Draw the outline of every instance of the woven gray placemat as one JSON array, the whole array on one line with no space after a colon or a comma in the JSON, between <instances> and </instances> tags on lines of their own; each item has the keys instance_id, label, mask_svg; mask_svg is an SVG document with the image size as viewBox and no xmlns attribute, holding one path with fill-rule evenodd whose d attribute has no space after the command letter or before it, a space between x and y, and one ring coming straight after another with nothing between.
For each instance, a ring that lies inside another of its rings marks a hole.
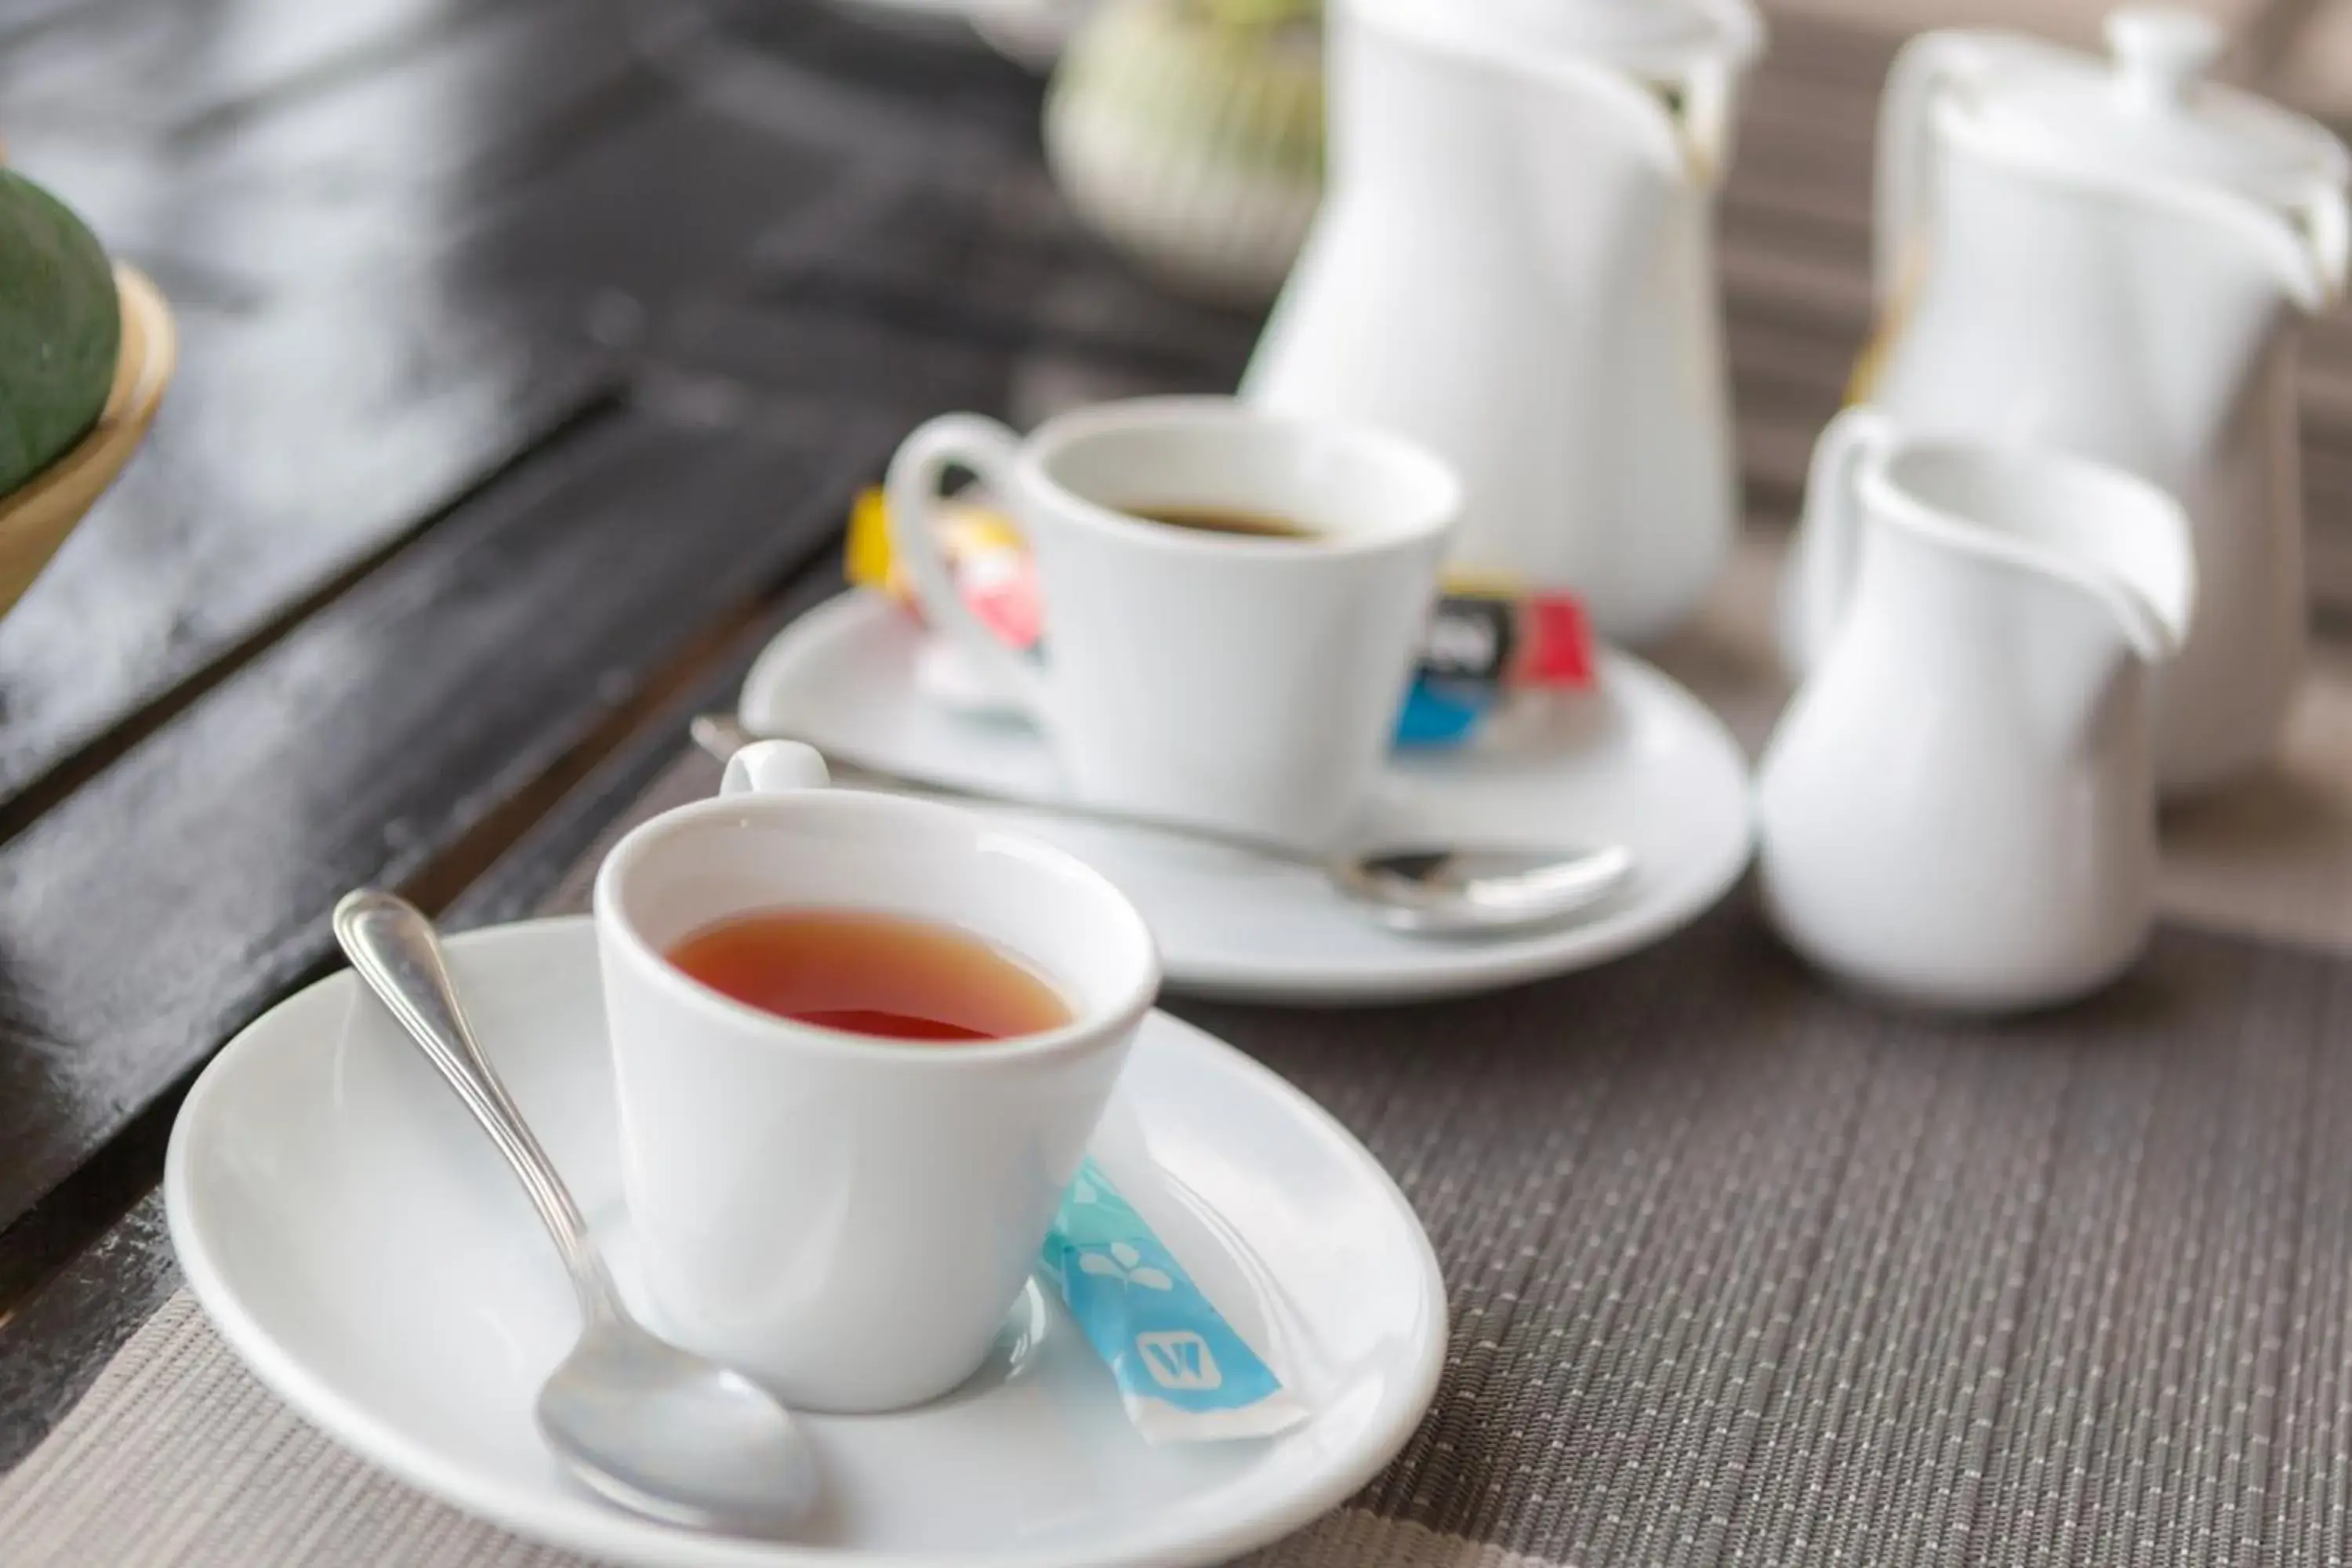
<instances>
[{"instance_id":1,"label":"woven gray placemat","mask_svg":"<svg viewBox=\"0 0 2352 1568\"><path fill-rule=\"evenodd\" d=\"M1455 1337L1436 1408L1398 1464L1350 1507L1259 1559L1265 1566L1746 1563L2336 1563L2346 1557L2352 1502L2352 962L2218 935L2168 930L2136 976L2089 1007L1994 1028L1886 1015L1827 990L1783 954L1738 899L1684 935L1605 969L1475 1001L1366 1013L1181 1008L1309 1089L1364 1139L1410 1194L1436 1243L1450 1289ZM0 1556L12 1563L531 1563L567 1561L453 1514L343 1454L257 1388L183 1297L142 1331L48 1443L0 1485ZM648 806L706 792L712 770L692 763L666 779Z\"/></svg>"},{"instance_id":2,"label":"woven gray placemat","mask_svg":"<svg viewBox=\"0 0 2352 1568\"><path fill-rule=\"evenodd\" d=\"M1396 1467L1353 1505L1257 1559L1255 1568L1549 1568L1550 1564L2344 1563L2352 1529L2351 1302L2352 1005L2352 649L2323 646L2279 767L2264 781L2168 821L2167 909L2205 925L2294 938L2298 950L2174 928L2132 981L2086 1009L2000 1028L1940 1026L1877 1013L1824 990L1776 948L1739 901L1657 950L1594 973L1467 1003L1370 1013L1179 1008L1298 1081L1360 1134L1412 1197L1442 1256L1455 1338L1435 1411ZM342 1453L256 1385L183 1295L141 1331L44 1447L0 1483L0 1561L12 1564L557 1564L574 1561L455 1514ZM1782 693L1768 658L1773 542L1754 539L1712 605L1663 661L1759 745ZM716 765L688 758L583 859L549 907L582 909L594 864L627 822L714 788Z\"/></svg>"}]
</instances>

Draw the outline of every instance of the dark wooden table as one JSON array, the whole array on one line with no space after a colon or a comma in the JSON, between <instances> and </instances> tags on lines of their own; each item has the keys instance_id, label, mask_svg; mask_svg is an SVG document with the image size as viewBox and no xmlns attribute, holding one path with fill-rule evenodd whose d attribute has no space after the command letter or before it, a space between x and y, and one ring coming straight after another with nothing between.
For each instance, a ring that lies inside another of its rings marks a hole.
<instances>
[{"instance_id":1,"label":"dark wooden table","mask_svg":"<svg viewBox=\"0 0 2352 1568\"><path fill-rule=\"evenodd\" d=\"M834 546L849 502L912 422L955 406L1024 419L1076 397L1231 384L1257 322L1170 298L1071 226L1037 159L1037 81L962 40L890 34L809 0L0 0L0 128L14 163L61 193L170 295L183 331L182 373L148 448L0 631L0 1468L26 1453L174 1282L153 1192L172 1115L192 1075L237 1026L330 964L325 912L353 884L395 884L460 925L518 914L679 749L685 715L725 699L762 642L839 584ZM1790 21L1754 95L1741 170L1725 201L1726 272L1753 510L1785 516L1811 435L1832 408L1866 319L1867 131L1888 43ZM2352 485L2352 400L2314 392L2319 542Z\"/></svg>"}]
</instances>

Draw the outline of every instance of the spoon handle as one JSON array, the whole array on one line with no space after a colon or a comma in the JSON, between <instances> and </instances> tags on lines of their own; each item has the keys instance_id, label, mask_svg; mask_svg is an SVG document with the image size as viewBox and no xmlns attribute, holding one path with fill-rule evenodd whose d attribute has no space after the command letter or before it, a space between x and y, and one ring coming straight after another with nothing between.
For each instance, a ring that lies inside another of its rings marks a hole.
<instances>
[{"instance_id":1,"label":"spoon handle","mask_svg":"<svg viewBox=\"0 0 2352 1568\"><path fill-rule=\"evenodd\" d=\"M1181 839L1217 845L1284 864L1328 870L1327 860L1255 835L1076 801L1040 802L938 779L897 773L841 759L827 752L824 759L836 783L899 789L951 801L971 803L1146 831ZM755 734L731 716L707 712L690 721L690 736L703 751L723 763L746 745L770 737Z\"/></svg>"},{"instance_id":2,"label":"spoon handle","mask_svg":"<svg viewBox=\"0 0 2352 1568\"><path fill-rule=\"evenodd\" d=\"M625 1318L616 1289L574 1201L470 1030L456 994L434 927L421 910L392 893L364 888L344 896L332 913L333 932L356 972L454 1089L516 1173L557 1247L588 1320Z\"/></svg>"}]
</instances>

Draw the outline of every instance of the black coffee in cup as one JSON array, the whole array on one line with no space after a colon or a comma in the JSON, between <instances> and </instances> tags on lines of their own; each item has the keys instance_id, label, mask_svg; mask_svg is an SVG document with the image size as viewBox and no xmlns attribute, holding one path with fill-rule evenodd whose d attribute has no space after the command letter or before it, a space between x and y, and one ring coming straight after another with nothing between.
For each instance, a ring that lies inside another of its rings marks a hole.
<instances>
[{"instance_id":1,"label":"black coffee in cup","mask_svg":"<svg viewBox=\"0 0 2352 1568\"><path fill-rule=\"evenodd\" d=\"M1123 508L1130 516L1175 528L1234 536L1305 541L1316 537L1313 531L1290 520L1274 514L1218 507L1152 507Z\"/></svg>"}]
</instances>

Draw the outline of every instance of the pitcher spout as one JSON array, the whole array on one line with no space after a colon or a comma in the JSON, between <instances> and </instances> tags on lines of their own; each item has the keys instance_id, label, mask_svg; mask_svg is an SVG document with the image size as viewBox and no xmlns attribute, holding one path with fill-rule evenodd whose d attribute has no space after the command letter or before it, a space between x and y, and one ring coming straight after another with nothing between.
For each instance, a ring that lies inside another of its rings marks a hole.
<instances>
[{"instance_id":1,"label":"pitcher spout","mask_svg":"<svg viewBox=\"0 0 2352 1568\"><path fill-rule=\"evenodd\" d=\"M1727 8L1725 29L1728 46L1720 52L1693 58L1673 87L1675 130L1693 179L1709 187L1718 185L1732 165L1740 88L1747 72L1766 46L1763 26L1757 14L1742 5Z\"/></svg>"},{"instance_id":2,"label":"pitcher spout","mask_svg":"<svg viewBox=\"0 0 2352 1568\"><path fill-rule=\"evenodd\" d=\"M2028 683L2023 699L2059 749L2092 740L2126 672L2168 662L2184 647L2193 620L2197 581L2189 522L2178 503L2160 489L2122 470L2047 451L1921 443L1895 450L1881 471L1881 510L1907 521L1910 532L1950 555L1975 561L2003 583L2017 668Z\"/></svg>"},{"instance_id":3,"label":"pitcher spout","mask_svg":"<svg viewBox=\"0 0 2352 1568\"><path fill-rule=\"evenodd\" d=\"M2195 611L2197 576L2190 523L2179 503L2162 489L2126 472L2084 460L2021 452L2019 497L2002 509L2008 533L2000 542L2020 565L2042 576L2055 592L2040 597L2043 611L2022 626L2024 667L2035 684L2032 699L2053 740L2073 746L2095 745L2117 692L2143 688L2127 674L2172 661L2186 645Z\"/></svg>"},{"instance_id":4,"label":"pitcher spout","mask_svg":"<svg viewBox=\"0 0 2352 1568\"><path fill-rule=\"evenodd\" d=\"M2085 527L2086 539L2074 545L2067 575L2091 614L2065 614L2068 624L2043 627L2027 639L2035 679L2048 682L2038 701L2051 733L2076 748L2095 745L2117 693L2145 687L2126 675L2171 661L2185 646L2193 614L2194 566L2186 518L2168 497L2149 487L2130 510L2146 511L2137 525Z\"/></svg>"},{"instance_id":5,"label":"pitcher spout","mask_svg":"<svg viewBox=\"0 0 2352 1568\"><path fill-rule=\"evenodd\" d=\"M2322 184L2289 202L2275 205L2236 195L2202 193L2192 216L2236 237L2246 266L2242 286L2251 300L2272 309L2281 301L2305 315L2317 315L2341 300L2346 290L2349 220L2343 189Z\"/></svg>"},{"instance_id":6,"label":"pitcher spout","mask_svg":"<svg viewBox=\"0 0 2352 1568\"><path fill-rule=\"evenodd\" d=\"M2194 615L2195 571L2186 520L2168 496L2151 489L2148 497L2171 511L2171 516L2128 546L2129 560L2116 564L2092 588L2126 647L2143 664L2160 665L2177 657L2186 644Z\"/></svg>"},{"instance_id":7,"label":"pitcher spout","mask_svg":"<svg viewBox=\"0 0 2352 1568\"><path fill-rule=\"evenodd\" d=\"M1650 173L1672 184L1712 187L1729 166L1740 83L1764 43L1762 24L1746 0L1707 0L1698 10L1708 17L1709 46L1695 48L1685 40L1644 47L1636 28L1614 13L1648 19L1661 11L1625 4L1595 5L1580 24L1578 7L1492 0L1466 6L1454 0L1347 0L1341 24L1381 35L1433 70L1466 68L1486 76L1498 94L1490 111L1506 116L1515 89L1523 100L1552 100L1586 125L1598 115L1616 122L1619 146L1636 152ZM1586 150L1572 141L1549 146L1563 162ZM1634 39L1611 46L1615 34L1631 30Z\"/></svg>"}]
</instances>

